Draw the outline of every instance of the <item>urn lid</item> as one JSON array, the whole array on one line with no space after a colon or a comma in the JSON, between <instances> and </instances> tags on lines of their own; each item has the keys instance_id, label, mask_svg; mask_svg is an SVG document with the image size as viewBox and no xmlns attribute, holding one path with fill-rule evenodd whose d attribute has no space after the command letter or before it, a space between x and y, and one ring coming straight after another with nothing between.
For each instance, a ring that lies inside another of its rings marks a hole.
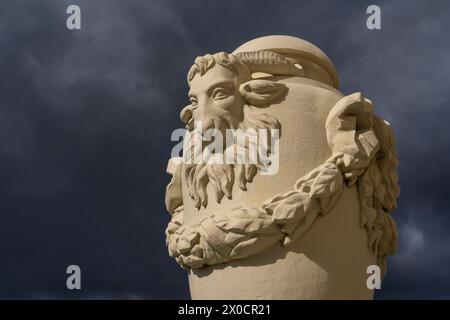
<instances>
[{"instance_id":1,"label":"urn lid","mask_svg":"<svg viewBox=\"0 0 450 320\"><path fill-rule=\"evenodd\" d=\"M270 36L265 36L251 40L238 47L233 53L234 54L241 52L268 50L281 54L297 63L301 65L305 71L306 77L326 84L338 89L339 89L339 82L336 70L332 62L324 52L311 43L302 39L290 36L280 35L274 35Z\"/></svg>"}]
</instances>

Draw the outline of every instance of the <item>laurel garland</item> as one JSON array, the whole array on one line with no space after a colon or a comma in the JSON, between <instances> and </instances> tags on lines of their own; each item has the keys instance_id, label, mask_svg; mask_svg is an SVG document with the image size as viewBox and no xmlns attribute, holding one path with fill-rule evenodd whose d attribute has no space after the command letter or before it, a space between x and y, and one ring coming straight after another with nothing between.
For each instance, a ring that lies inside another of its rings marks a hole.
<instances>
[{"instance_id":1,"label":"laurel garland","mask_svg":"<svg viewBox=\"0 0 450 320\"><path fill-rule=\"evenodd\" d=\"M238 207L228 212L206 217L197 224L188 226L184 225L182 220L183 208L179 207L174 213L166 231L167 241L170 256L176 259L179 264L185 267L195 268L222 263L232 260L245 258L260 252L281 240L284 246L288 246L308 231L318 216L326 214L332 208L339 198L343 189L343 177L339 168L332 162L327 161L297 181L294 190L285 194L276 196L263 204L261 208Z\"/></svg>"},{"instance_id":2,"label":"laurel garland","mask_svg":"<svg viewBox=\"0 0 450 320\"><path fill-rule=\"evenodd\" d=\"M199 268L244 258L258 253L279 242L287 247L308 231L316 219L327 214L337 202L345 186L357 185L360 204L360 225L368 232L367 248L376 256L383 275L386 271L386 258L395 252L398 235L396 224L389 213L396 208L396 199L400 192L396 170L398 162L392 129L388 123L373 115L371 102L358 92L340 99L330 112L326 122L327 136L328 143L333 152L330 158L297 181L292 191L272 198L257 208L239 207L225 213L216 214L203 218L197 225L183 225L183 205L172 200L180 198L179 191L172 183L167 187L178 196L165 199L172 218L166 230L166 241L170 255L184 268ZM172 174L180 176L179 168Z\"/></svg>"}]
</instances>

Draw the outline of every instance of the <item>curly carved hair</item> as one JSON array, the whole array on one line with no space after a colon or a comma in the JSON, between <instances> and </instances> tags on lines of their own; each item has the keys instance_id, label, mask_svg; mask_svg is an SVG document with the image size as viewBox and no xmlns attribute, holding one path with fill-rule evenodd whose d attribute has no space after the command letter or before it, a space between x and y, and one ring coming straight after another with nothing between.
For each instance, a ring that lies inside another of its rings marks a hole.
<instances>
[{"instance_id":1,"label":"curly carved hair","mask_svg":"<svg viewBox=\"0 0 450 320\"><path fill-rule=\"evenodd\" d=\"M196 74L203 75L209 70L211 69L216 65L220 65L231 70L236 73L244 72L244 74L248 74L250 77L250 69L243 64L234 56L230 54L224 52L220 52L215 54L207 54L203 56L196 58L187 75L188 84L190 83Z\"/></svg>"}]
</instances>

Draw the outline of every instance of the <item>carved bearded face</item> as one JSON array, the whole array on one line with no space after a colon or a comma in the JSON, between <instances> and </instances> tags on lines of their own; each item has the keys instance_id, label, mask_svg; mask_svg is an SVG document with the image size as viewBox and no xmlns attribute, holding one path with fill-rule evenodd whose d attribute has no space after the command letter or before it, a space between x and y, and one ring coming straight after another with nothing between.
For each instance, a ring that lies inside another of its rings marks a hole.
<instances>
[{"instance_id":1,"label":"carved bearded face","mask_svg":"<svg viewBox=\"0 0 450 320\"><path fill-rule=\"evenodd\" d=\"M239 91L240 84L237 76L233 71L220 65L216 65L215 67L207 71L204 75L196 74L190 84L190 90L188 95L191 103L192 120L202 122L202 133L209 129L218 129L225 136L225 129L236 129L243 120L244 116L243 107L245 102Z\"/></svg>"},{"instance_id":2,"label":"carved bearded face","mask_svg":"<svg viewBox=\"0 0 450 320\"><path fill-rule=\"evenodd\" d=\"M188 94L191 104L183 109L180 116L189 131L194 130L194 125L201 124L201 131L197 126L195 130L202 134L211 129L218 129L222 135L224 147L227 136L227 129L253 129L257 132L261 129L271 130L280 128L279 122L272 116L257 109L267 107L277 100L284 98L286 85L268 80L252 79L250 70L234 56L224 53L197 58L188 75L190 89ZM234 183L236 179L241 190L246 190L246 183L251 182L260 167L259 163L239 164L215 164L202 162L198 164L186 164L185 169L185 175L188 189L196 207L207 206L208 196L206 186L211 183L215 193L216 201L220 202L223 197L231 198ZM202 142L202 151L208 143Z\"/></svg>"}]
</instances>

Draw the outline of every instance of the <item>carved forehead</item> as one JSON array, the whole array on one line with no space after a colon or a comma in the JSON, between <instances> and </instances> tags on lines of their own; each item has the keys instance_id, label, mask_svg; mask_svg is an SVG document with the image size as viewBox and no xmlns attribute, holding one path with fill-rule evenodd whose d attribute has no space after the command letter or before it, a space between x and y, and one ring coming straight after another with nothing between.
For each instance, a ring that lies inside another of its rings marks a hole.
<instances>
[{"instance_id":1,"label":"carved forehead","mask_svg":"<svg viewBox=\"0 0 450 320\"><path fill-rule=\"evenodd\" d=\"M196 95L202 92L208 91L211 88L220 85L232 84L236 84L238 79L237 75L229 69L220 65L215 65L214 67L208 70L205 74L201 75L198 73L193 77L189 84L190 88L189 92L189 96Z\"/></svg>"}]
</instances>

